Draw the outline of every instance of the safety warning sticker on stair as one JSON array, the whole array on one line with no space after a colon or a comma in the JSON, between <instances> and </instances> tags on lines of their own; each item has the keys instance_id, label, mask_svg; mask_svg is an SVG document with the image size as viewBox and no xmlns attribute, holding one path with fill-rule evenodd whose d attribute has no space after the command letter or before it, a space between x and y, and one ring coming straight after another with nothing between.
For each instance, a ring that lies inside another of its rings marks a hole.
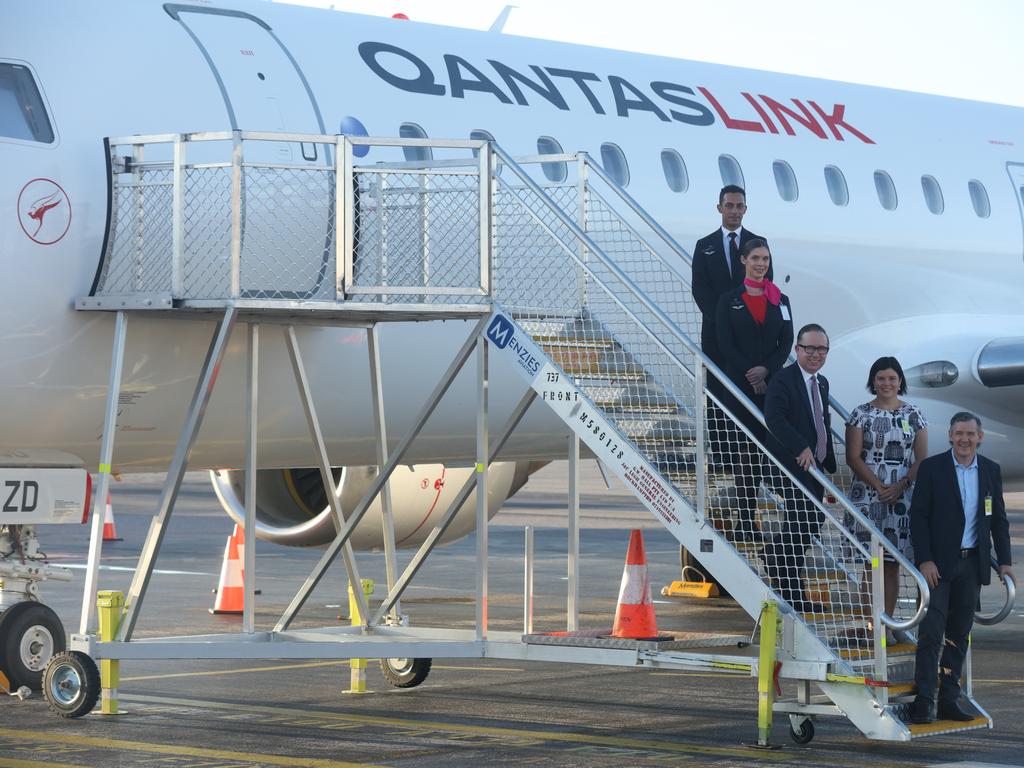
<instances>
[{"instance_id":1,"label":"safety warning sticker on stair","mask_svg":"<svg viewBox=\"0 0 1024 768\"><path fill-rule=\"evenodd\" d=\"M678 492L653 469L647 461L593 403L548 358L545 352L511 320L499 312L494 312L486 332L487 338L504 358L512 362L545 404L552 408L573 430L602 463L613 469L623 482L632 487L647 507L667 523L680 524Z\"/></svg>"}]
</instances>

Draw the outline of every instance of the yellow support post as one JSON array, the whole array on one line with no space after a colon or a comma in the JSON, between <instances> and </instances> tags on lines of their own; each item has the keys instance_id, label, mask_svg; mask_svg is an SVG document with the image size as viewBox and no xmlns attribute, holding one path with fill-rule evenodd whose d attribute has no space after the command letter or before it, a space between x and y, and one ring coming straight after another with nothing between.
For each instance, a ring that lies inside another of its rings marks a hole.
<instances>
[{"instance_id":1,"label":"yellow support post","mask_svg":"<svg viewBox=\"0 0 1024 768\"><path fill-rule=\"evenodd\" d=\"M113 641L123 615L124 595L121 591L99 591L97 595L97 601L99 628L99 639L103 642ZM120 676L119 660L102 659L100 663L101 687L101 702L100 713L106 715L122 714L118 704L118 692Z\"/></svg>"},{"instance_id":2,"label":"yellow support post","mask_svg":"<svg viewBox=\"0 0 1024 768\"><path fill-rule=\"evenodd\" d=\"M757 748L771 748L771 732L774 700L775 696L775 676L778 629L778 607L774 601L767 600L763 602L760 620L758 680L758 727Z\"/></svg>"},{"instance_id":3,"label":"yellow support post","mask_svg":"<svg viewBox=\"0 0 1024 768\"><path fill-rule=\"evenodd\" d=\"M366 685L366 675L367 659L353 658L350 661L350 688L342 692L349 694L359 694L368 693ZM360 626L363 622L353 588L350 582L348 590L350 622L352 626ZM370 579L361 579L361 587L364 596L368 599L374 592L374 581Z\"/></svg>"}]
</instances>

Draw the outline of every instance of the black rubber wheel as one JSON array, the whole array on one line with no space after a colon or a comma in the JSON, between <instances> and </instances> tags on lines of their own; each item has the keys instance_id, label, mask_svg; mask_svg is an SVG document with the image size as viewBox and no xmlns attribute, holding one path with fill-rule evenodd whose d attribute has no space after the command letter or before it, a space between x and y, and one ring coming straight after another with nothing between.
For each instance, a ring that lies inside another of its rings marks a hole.
<instances>
[{"instance_id":1,"label":"black rubber wheel","mask_svg":"<svg viewBox=\"0 0 1024 768\"><path fill-rule=\"evenodd\" d=\"M380 663L382 672L386 680L393 686L399 688L410 688L418 686L426 679L431 669L432 659L428 658L381 658Z\"/></svg>"},{"instance_id":2,"label":"black rubber wheel","mask_svg":"<svg viewBox=\"0 0 1024 768\"><path fill-rule=\"evenodd\" d=\"M66 651L53 656L45 668L43 674L43 694L51 711L63 718L77 718L86 715L95 707L100 695L101 682L99 670L93 659L86 654L78 651Z\"/></svg>"},{"instance_id":3,"label":"black rubber wheel","mask_svg":"<svg viewBox=\"0 0 1024 768\"><path fill-rule=\"evenodd\" d=\"M715 584L719 590L719 596L727 598L731 596L726 589L702 566L694 555L684 547L680 547L680 562L681 568L689 567L694 569L705 577L706 582Z\"/></svg>"},{"instance_id":4,"label":"black rubber wheel","mask_svg":"<svg viewBox=\"0 0 1024 768\"><path fill-rule=\"evenodd\" d=\"M795 728L790 722L790 737L796 744L805 745L812 741L815 733L813 720L808 719L804 719L799 729Z\"/></svg>"},{"instance_id":5,"label":"black rubber wheel","mask_svg":"<svg viewBox=\"0 0 1024 768\"><path fill-rule=\"evenodd\" d=\"M41 690L43 670L47 662L56 654L66 650L66 634L60 619L52 609L41 603L25 601L14 605L0 616L0 666L10 681L13 689L24 686L36 691Z\"/></svg>"}]
</instances>

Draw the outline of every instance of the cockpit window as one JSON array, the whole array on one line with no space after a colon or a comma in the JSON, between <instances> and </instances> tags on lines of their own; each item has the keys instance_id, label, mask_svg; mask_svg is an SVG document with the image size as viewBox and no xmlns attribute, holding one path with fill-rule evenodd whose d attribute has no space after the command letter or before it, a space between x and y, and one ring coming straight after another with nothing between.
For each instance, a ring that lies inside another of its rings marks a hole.
<instances>
[{"instance_id":1,"label":"cockpit window","mask_svg":"<svg viewBox=\"0 0 1024 768\"><path fill-rule=\"evenodd\" d=\"M22 65L6 63L0 63L0 137L51 144L54 140L54 133L38 89L28 68Z\"/></svg>"}]
</instances>

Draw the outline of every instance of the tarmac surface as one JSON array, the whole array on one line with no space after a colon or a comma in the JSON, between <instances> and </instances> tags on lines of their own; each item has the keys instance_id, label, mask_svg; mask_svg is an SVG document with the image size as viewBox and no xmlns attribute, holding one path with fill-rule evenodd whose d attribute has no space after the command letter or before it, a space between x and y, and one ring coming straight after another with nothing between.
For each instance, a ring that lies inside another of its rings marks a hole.
<instances>
[{"instance_id":1,"label":"tarmac surface","mask_svg":"<svg viewBox=\"0 0 1024 768\"><path fill-rule=\"evenodd\" d=\"M994 627L976 627L974 635L975 695L995 720L995 729L896 743L869 742L843 718L818 718L815 740L803 747L790 742L786 717L776 714L772 738L778 749L760 752L747 746L756 740L756 680L728 675L482 659L437 660L426 682L404 691L390 687L373 661L368 670L369 695L342 694L350 679L346 661L209 661L121 662L121 716L64 721L49 712L42 697L0 700L0 768L39 766L146 766L174 768L252 768L268 766L677 766L1024 766L1024 605L1018 605L1009 619ZM565 464L556 463L537 473L491 522L490 533L490 629L522 631L523 525L535 526L535 630L564 630L566 597ZM222 514L204 474L188 474L139 622L137 637L239 631L241 617L209 615L230 520ZM679 576L678 545L620 484L607 491L591 461L583 464L580 626L588 628L610 627L630 528L644 528L653 591ZM469 536L434 553L401 603L413 625L471 629L474 623L475 537ZM100 589L126 589L160 491L160 475L130 477L112 489L117 532L125 540L104 546ZM257 629L270 629L321 553L260 543L257 547ZM74 568L77 578L72 584L45 582L42 594L71 631L77 631L88 533L85 526L42 529L41 542L53 563ZM655 597L659 629L750 634L754 622L729 599L702 601ZM338 562L304 608L295 626L312 627L347 623L344 567ZM1008 496L1015 562L1024 554L1024 493ZM358 553L361 575L384 583L383 554ZM1003 591L993 585L982 596L988 610L1000 602Z\"/></svg>"}]
</instances>

